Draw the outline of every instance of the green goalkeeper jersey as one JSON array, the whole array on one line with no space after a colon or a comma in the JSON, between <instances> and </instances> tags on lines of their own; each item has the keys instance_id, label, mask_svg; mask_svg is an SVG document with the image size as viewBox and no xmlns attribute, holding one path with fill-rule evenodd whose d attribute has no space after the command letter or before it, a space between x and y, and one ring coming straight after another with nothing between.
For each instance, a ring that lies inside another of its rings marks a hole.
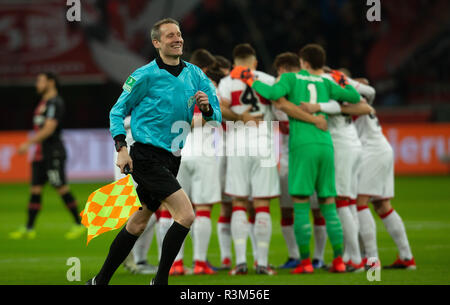
<instances>
[{"instance_id":1,"label":"green goalkeeper jersey","mask_svg":"<svg viewBox=\"0 0 450 305\"><path fill-rule=\"evenodd\" d=\"M291 102L298 106L301 103L326 103L331 99L353 103L358 103L360 100L360 94L350 84L343 88L330 80L317 75L313 75L304 69L297 73L284 73L278 82L271 86L258 81L253 82L252 88L262 96L270 100L276 100L282 97L286 97ZM305 144L321 144L332 145L332 140L329 131L323 131L319 129L313 124L305 122L289 117L289 130L290 128L289 146L291 150Z\"/></svg>"}]
</instances>

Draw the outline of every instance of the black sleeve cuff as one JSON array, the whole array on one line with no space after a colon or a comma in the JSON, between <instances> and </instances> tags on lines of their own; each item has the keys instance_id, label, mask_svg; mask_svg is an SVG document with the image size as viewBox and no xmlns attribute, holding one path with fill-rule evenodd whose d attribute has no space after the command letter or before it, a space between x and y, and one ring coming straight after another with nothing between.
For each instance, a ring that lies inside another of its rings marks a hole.
<instances>
[{"instance_id":1,"label":"black sleeve cuff","mask_svg":"<svg viewBox=\"0 0 450 305\"><path fill-rule=\"evenodd\" d=\"M114 140L116 142L124 142L126 140L126 136L122 134L120 134L116 136L115 135Z\"/></svg>"},{"instance_id":2,"label":"black sleeve cuff","mask_svg":"<svg viewBox=\"0 0 450 305\"><path fill-rule=\"evenodd\" d=\"M207 112L203 112L202 110L202 115L206 117L211 117L214 113L214 111L211 105L209 105L209 110Z\"/></svg>"}]
</instances>

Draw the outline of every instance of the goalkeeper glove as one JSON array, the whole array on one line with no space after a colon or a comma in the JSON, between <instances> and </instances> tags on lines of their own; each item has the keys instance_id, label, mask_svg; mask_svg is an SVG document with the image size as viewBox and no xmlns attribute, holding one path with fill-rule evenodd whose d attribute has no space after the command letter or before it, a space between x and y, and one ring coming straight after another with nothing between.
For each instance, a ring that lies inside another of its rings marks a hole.
<instances>
[{"instance_id":1,"label":"goalkeeper glove","mask_svg":"<svg viewBox=\"0 0 450 305\"><path fill-rule=\"evenodd\" d=\"M332 70L330 74L336 82L337 83L342 87L345 88L345 86L349 84L347 78L344 73L341 72L336 70Z\"/></svg>"},{"instance_id":2,"label":"goalkeeper glove","mask_svg":"<svg viewBox=\"0 0 450 305\"><path fill-rule=\"evenodd\" d=\"M251 87L255 79L255 77L252 71L248 68L241 66L236 66L230 73L231 78L234 79L239 79Z\"/></svg>"}]
</instances>

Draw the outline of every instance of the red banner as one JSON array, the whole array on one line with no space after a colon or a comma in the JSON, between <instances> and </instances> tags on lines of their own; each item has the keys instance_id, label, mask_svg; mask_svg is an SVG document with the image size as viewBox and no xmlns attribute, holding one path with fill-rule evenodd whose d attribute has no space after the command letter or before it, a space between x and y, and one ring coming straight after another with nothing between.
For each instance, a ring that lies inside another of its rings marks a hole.
<instances>
[{"instance_id":1,"label":"red banner","mask_svg":"<svg viewBox=\"0 0 450 305\"><path fill-rule=\"evenodd\" d=\"M443 159L450 154L450 124L427 124L383 124L383 131L394 150L395 162L395 174L450 174L450 164L444 162Z\"/></svg>"},{"instance_id":2,"label":"red banner","mask_svg":"<svg viewBox=\"0 0 450 305\"><path fill-rule=\"evenodd\" d=\"M88 45L79 22L69 22L66 18L66 13L69 7L65 5L66 1L28 1L19 5L12 2L0 5L0 84L5 85L16 84L20 82L28 83L33 82L37 72L52 71L60 75L64 81L97 80L104 79L104 74L98 69L91 56Z\"/></svg>"}]
</instances>

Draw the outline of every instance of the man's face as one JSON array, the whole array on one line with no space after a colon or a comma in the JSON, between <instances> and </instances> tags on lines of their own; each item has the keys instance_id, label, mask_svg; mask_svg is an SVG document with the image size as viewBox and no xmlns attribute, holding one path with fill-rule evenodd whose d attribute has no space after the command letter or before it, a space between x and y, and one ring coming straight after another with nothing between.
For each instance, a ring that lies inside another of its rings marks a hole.
<instances>
[{"instance_id":1,"label":"man's face","mask_svg":"<svg viewBox=\"0 0 450 305\"><path fill-rule=\"evenodd\" d=\"M153 40L153 45L154 43L155 48L159 49L160 54L165 56L176 57L180 57L183 53L183 47L184 41L181 35L181 31L177 25L172 23L168 23L160 26L160 30L161 34L160 41L156 40Z\"/></svg>"},{"instance_id":2,"label":"man's face","mask_svg":"<svg viewBox=\"0 0 450 305\"><path fill-rule=\"evenodd\" d=\"M40 95L44 94L47 90L49 85L49 82L45 74L39 74L36 79L36 85L35 83L37 93Z\"/></svg>"}]
</instances>

